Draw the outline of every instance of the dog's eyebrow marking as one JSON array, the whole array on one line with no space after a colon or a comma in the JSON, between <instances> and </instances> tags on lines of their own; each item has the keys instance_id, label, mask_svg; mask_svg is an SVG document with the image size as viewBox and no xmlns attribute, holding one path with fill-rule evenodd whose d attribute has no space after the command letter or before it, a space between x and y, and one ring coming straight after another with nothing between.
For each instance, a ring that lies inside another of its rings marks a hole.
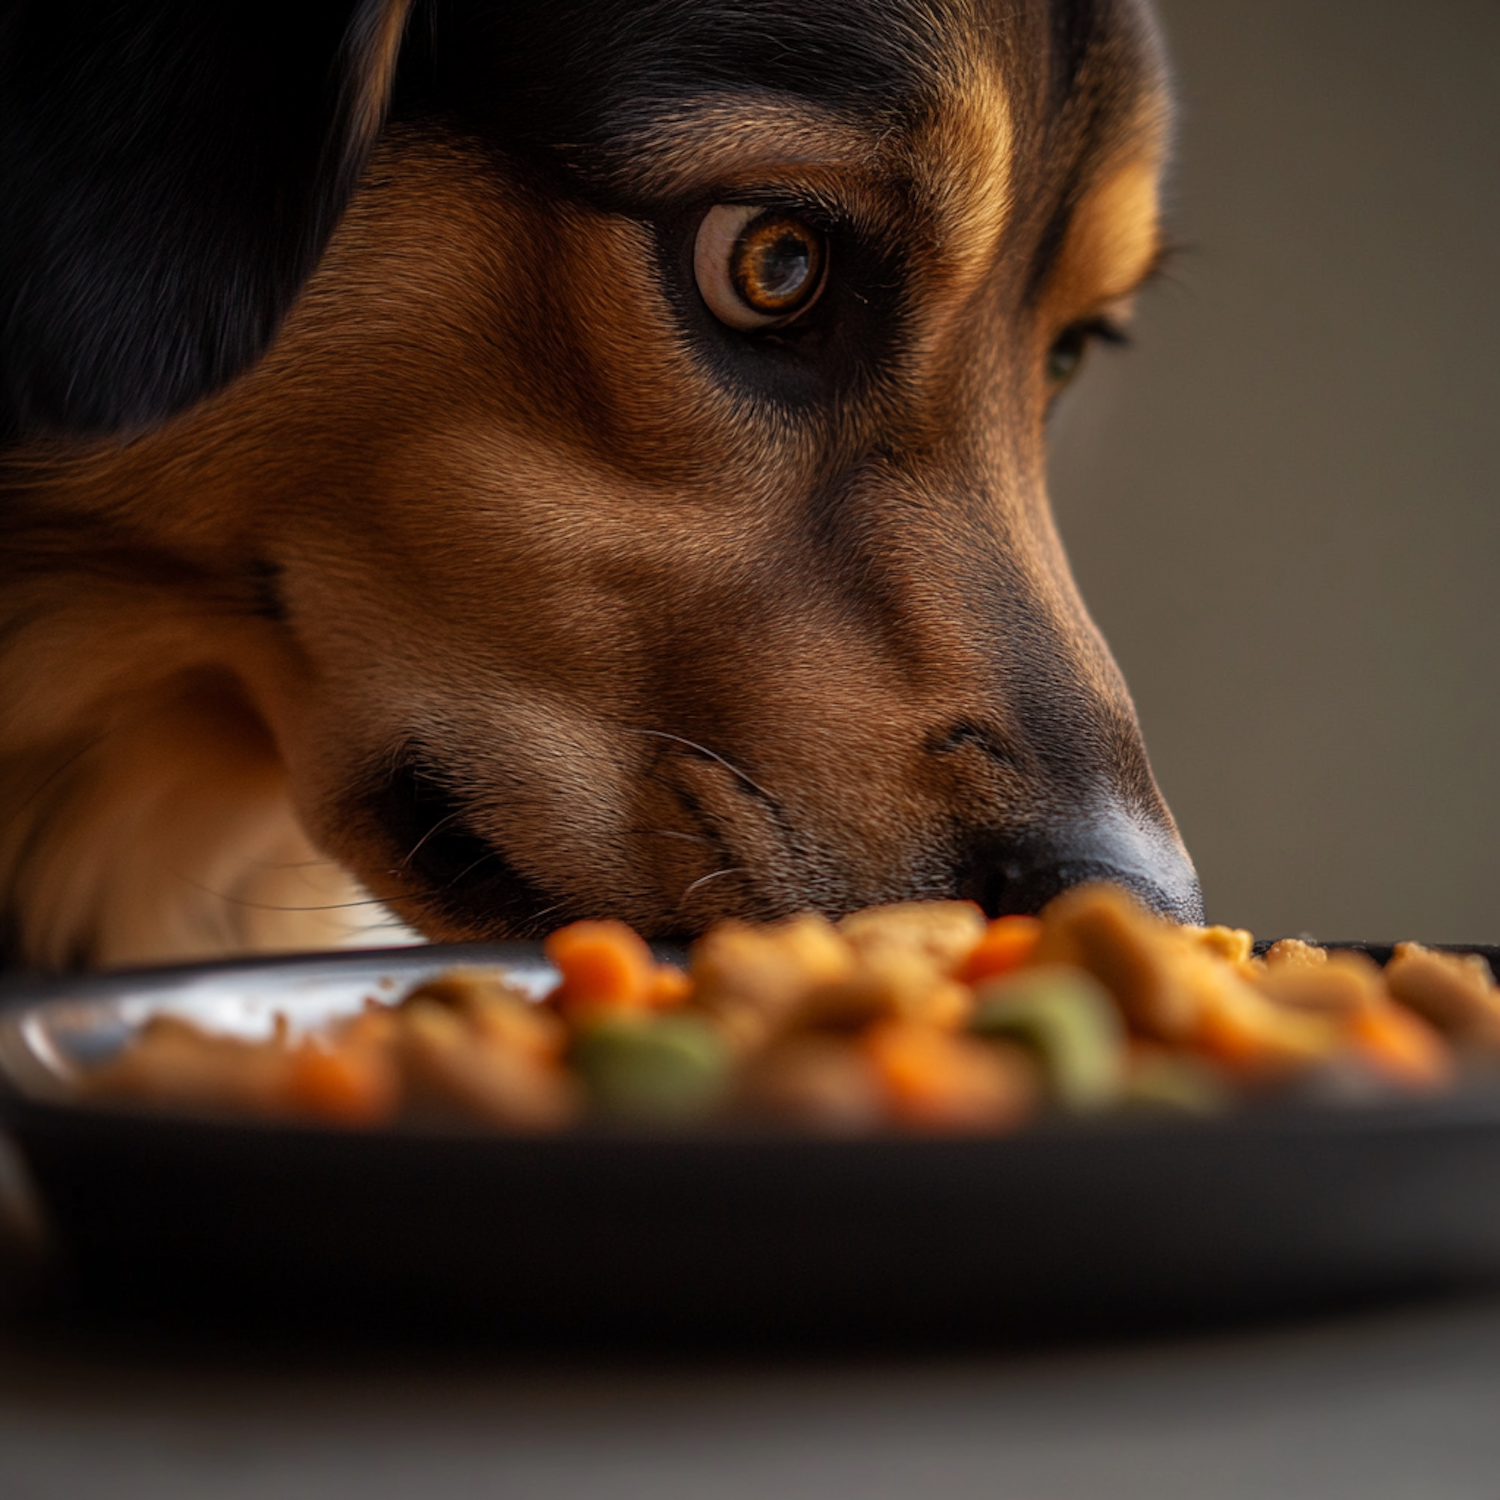
<instances>
[{"instance_id":1,"label":"dog's eyebrow marking","mask_svg":"<svg viewBox=\"0 0 1500 1500\"><path fill-rule=\"evenodd\" d=\"M1156 153L1150 151L1130 158L1102 176L1080 201L1068 224L1054 265L1047 270L1047 298L1061 306L1103 305L1130 297L1160 265L1166 252L1160 218L1159 166Z\"/></svg>"},{"instance_id":2,"label":"dog's eyebrow marking","mask_svg":"<svg viewBox=\"0 0 1500 1500\"><path fill-rule=\"evenodd\" d=\"M788 96L761 93L719 94L680 101L646 121L625 125L613 138L621 160L612 175L621 184L653 197L674 198L733 186L738 179L750 187L770 176L794 176L813 186L835 174L842 192L878 192L892 128Z\"/></svg>"},{"instance_id":3,"label":"dog's eyebrow marking","mask_svg":"<svg viewBox=\"0 0 1500 1500\"><path fill-rule=\"evenodd\" d=\"M954 77L952 94L931 117L915 155L919 175L924 179L925 194L936 210L946 254L952 265L954 306L993 268L1014 210L1015 130L1011 99L1001 72L990 63L969 55Z\"/></svg>"},{"instance_id":4,"label":"dog's eyebrow marking","mask_svg":"<svg viewBox=\"0 0 1500 1500\"><path fill-rule=\"evenodd\" d=\"M1143 280L1160 261L1163 249L1160 215L1159 169L1155 160L1137 158L1106 179L1087 200L1079 229L1094 238L1094 251L1105 299L1125 294Z\"/></svg>"},{"instance_id":5,"label":"dog's eyebrow marking","mask_svg":"<svg viewBox=\"0 0 1500 1500\"><path fill-rule=\"evenodd\" d=\"M946 303L955 310L992 267L1012 211L1012 106L1000 71L985 59L966 55L957 78L950 77L918 107L856 113L765 90L702 94L666 104L647 118L637 114L614 122L613 147L619 154L611 176L618 188L665 201L742 191L748 196L788 186L851 221L855 228L924 242L941 263Z\"/></svg>"}]
</instances>

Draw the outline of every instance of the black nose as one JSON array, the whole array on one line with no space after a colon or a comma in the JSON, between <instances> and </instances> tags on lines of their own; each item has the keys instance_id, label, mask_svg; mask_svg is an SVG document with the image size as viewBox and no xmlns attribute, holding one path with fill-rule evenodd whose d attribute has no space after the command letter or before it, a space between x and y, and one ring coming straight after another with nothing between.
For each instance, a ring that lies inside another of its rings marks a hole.
<instances>
[{"instance_id":1,"label":"black nose","mask_svg":"<svg viewBox=\"0 0 1500 1500\"><path fill-rule=\"evenodd\" d=\"M1053 828L1018 831L981 830L970 836L957 863L957 895L976 901L990 916L1035 913L1064 889L1087 882L1108 881L1127 888L1152 909L1182 922L1204 922L1202 895L1193 865L1174 833L1112 809Z\"/></svg>"}]
</instances>

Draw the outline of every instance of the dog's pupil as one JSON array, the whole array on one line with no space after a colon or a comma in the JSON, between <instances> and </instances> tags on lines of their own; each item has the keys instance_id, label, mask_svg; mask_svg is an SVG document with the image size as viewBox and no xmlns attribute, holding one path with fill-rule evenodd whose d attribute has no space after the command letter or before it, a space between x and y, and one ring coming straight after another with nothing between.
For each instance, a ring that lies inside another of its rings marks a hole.
<instances>
[{"instance_id":1,"label":"dog's pupil","mask_svg":"<svg viewBox=\"0 0 1500 1500\"><path fill-rule=\"evenodd\" d=\"M1068 380L1076 371L1082 359L1087 341L1086 335L1079 330L1069 329L1056 341L1049 351L1047 372L1050 380L1060 382Z\"/></svg>"},{"instance_id":2,"label":"dog's pupil","mask_svg":"<svg viewBox=\"0 0 1500 1500\"><path fill-rule=\"evenodd\" d=\"M787 311L816 286L820 255L820 241L812 230L790 219L762 219L751 224L736 245L731 270L733 283L740 296L751 306L764 311Z\"/></svg>"},{"instance_id":3,"label":"dog's pupil","mask_svg":"<svg viewBox=\"0 0 1500 1500\"><path fill-rule=\"evenodd\" d=\"M769 295L780 298L796 292L806 278L810 260L806 244L788 233L780 237L757 256L756 270L760 284Z\"/></svg>"}]
</instances>

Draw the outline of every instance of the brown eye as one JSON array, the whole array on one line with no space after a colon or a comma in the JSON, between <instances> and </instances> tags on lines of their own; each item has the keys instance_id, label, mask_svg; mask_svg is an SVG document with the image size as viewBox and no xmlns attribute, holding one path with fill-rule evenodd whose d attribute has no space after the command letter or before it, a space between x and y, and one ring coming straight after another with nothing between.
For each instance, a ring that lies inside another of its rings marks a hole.
<instances>
[{"instance_id":1,"label":"brown eye","mask_svg":"<svg viewBox=\"0 0 1500 1500\"><path fill-rule=\"evenodd\" d=\"M1129 347L1130 339L1125 329L1111 317L1101 315L1070 325L1062 331L1047 353L1046 372L1049 382L1059 387L1069 382L1078 371L1091 344L1097 342L1123 347Z\"/></svg>"},{"instance_id":2,"label":"brown eye","mask_svg":"<svg viewBox=\"0 0 1500 1500\"><path fill-rule=\"evenodd\" d=\"M1090 335L1087 330L1077 325L1065 330L1049 349L1047 359L1047 379L1058 385L1068 382L1077 372L1087 351Z\"/></svg>"},{"instance_id":3,"label":"brown eye","mask_svg":"<svg viewBox=\"0 0 1500 1500\"><path fill-rule=\"evenodd\" d=\"M822 289L826 259L826 242L822 233L794 214L746 205L717 205L705 215L695 243L694 266L699 290L711 311L727 325L744 331L788 322L813 304Z\"/></svg>"}]
</instances>

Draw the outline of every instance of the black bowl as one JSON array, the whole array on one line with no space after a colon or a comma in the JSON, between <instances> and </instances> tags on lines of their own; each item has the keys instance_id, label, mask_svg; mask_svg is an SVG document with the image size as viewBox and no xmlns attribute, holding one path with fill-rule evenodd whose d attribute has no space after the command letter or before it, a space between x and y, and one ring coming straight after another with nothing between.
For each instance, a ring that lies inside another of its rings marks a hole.
<instances>
[{"instance_id":1,"label":"black bowl","mask_svg":"<svg viewBox=\"0 0 1500 1500\"><path fill-rule=\"evenodd\" d=\"M810 1340L983 1339L1217 1321L1500 1283L1500 1088L1474 1087L1419 1101L1354 1105L1287 1101L1209 1119L1143 1117L1038 1126L1010 1136L828 1138L739 1127L670 1132L587 1129L538 1138L400 1126L367 1131L79 1106L54 1081L58 1056L116 1047L148 1008L217 1006L263 1018L273 1005L311 1016L354 1000L382 976L401 984L451 962L501 963L542 984L547 970L534 945L477 945L332 955L9 985L0 1010L0 1116L20 1147L54 1229L72 1296L98 1304L242 1323L337 1323L365 1329L468 1330L489 1339Z\"/></svg>"}]
</instances>

